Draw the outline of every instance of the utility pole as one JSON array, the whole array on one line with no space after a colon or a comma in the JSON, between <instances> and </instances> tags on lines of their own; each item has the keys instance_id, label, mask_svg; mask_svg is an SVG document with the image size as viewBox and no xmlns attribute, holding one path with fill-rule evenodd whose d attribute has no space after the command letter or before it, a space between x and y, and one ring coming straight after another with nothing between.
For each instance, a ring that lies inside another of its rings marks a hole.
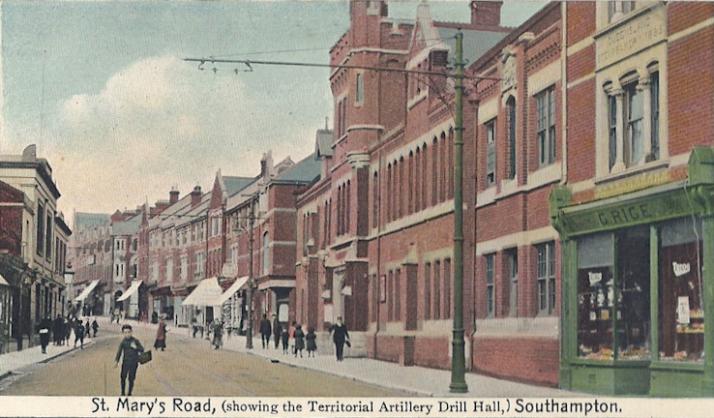
<instances>
[{"instance_id":1,"label":"utility pole","mask_svg":"<svg viewBox=\"0 0 714 418\"><path fill-rule=\"evenodd\" d=\"M256 196L252 196L251 200L249 218L249 276L247 294L248 327L246 334L246 349L252 349L253 347L252 339L253 327L253 298L254 276L253 256L254 248L254 242L255 204Z\"/></svg>"},{"instance_id":2,"label":"utility pole","mask_svg":"<svg viewBox=\"0 0 714 418\"><path fill-rule=\"evenodd\" d=\"M464 239L463 226L463 103L463 85L464 73L463 50L463 34L460 30L456 35L455 54L455 127L454 150L454 256L455 263L454 268L454 303L451 376L450 391L454 393L468 393L468 387L465 381L465 361L463 311L463 243Z\"/></svg>"}]
</instances>

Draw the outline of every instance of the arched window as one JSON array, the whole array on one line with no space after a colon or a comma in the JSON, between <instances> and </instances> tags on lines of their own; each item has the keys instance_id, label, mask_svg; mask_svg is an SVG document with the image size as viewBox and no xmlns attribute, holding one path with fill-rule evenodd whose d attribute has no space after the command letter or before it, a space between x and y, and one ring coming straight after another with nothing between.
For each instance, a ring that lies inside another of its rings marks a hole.
<instances>
[{"instance_id":1,"label":"arched window","mask_svg":"<svg viewBox=\"0 0 714 418\"><path fill-rule=\"evenodd\" d=\"M399 177L397 194L398 202L398 211L397 215L400 219L406 212L405 203L406 193L404 193L405 173L404 165L405 165L403 157L400 157L399 164L399 168L398 179Z\"/></svg>"},{"instance_id":2,"label":"arched window","mask_svg":"<svg viewBox=\"0 0 714 418\"><path fill-rule=\"evenodd\" d=\"M376 228L378 226L379 202L378 198L379 196L379 191L378 172L375 171L373 176L372 205L373 209L372 214L373 219L372 220L372 226Z\"/></svg>"},{"instance_id":3,"label":"arched window","mask_svg":"<svg viewBox=\"0 0 714 418\"><path fill-rule=\"evenodd\" d=\"M262 261L263 259L262 274L264 275L268 275L270 270L270 264L271 262L270 251L269 234L267 230L262 237Z\"/></svg>"},{"instance_id":4,"label":"arched window","mask_svg":"<svg viewBox=\"0 0 714 418\"><path fill-rule=\"evenodd\" d=\"M514 179L516 175L516 105L515 98L511 96L507 101L506 105L507 115L507 155L508 157L506 179Z\"/></svg>"},{"instance_id":5,"label":"arched window","mask_svg":"<svg viewBox=\"0 0 714 418\"><path fill-rule=\"evenodd\" d=\"M407 179L408 184L407 208L406 213L410 214L414 212L414 208L413 204L414 200L414 187L415 183L414 181L414 163L413 152L410 151L408 159L408 181Z\"/></svg>"},{"instance_id":6,"label":"arched window","mask_svg":"<svg viewBox=\"0 0 714 418\"><path fill-rule=\"evenodd\" d=\"M438 174L439 166L438 162L439 148L439 144L436 136L433 139L433 147L431 152L432 158L431 173L432 171L432 181L431 202L431 206L436 205L438 196L438 191L437 187L438 183Z\"/></svg>"},{"instance_id":7,"label":"arched window","mask_svg":"<svg viewBox=\"0 0 714 418\"><path fill-rule=\"evenodd\" d=\"M392 188L392 184L393 178L391 162L387 168L387 206L387 220L388 222L392 220L392 195L393 197Z\"/></svg>"},{"instance_id":8,"label":"arched window","mask_svg":"<svg viewBox=\"0 0 714 418\"><path fill-rule=\"evenodd\" d=\"M446 179L448 187L447 188L447 199L453 198L454 186L454 132L453 128L451 128L448 135L447 152L448 165L447 179Z\"/></svg>"},{"instance_id":9,"label":"arched window","mask_svg":"<svg viewBox=\"0 0 714 418\"><path fill-rule=\"evenodd\" d=\"M427 145L423 143L422 148L422 171L421 176L422 174L421 187L422 188L421 195L422 200L421 207L423 210L428 206L427 193L427 176L428 172L427 163Z\"/></svg>"},{"instance_id":10,"label":"arched window","mask_svg":"<svg viewBox=\"0 0 714 418\"><path fill-rule=\"evenodd\" d=\"M345 213L345 221L344 232L347 233L350 231L351 205L351 185L349 179L346 184L345 197L346 204Z\"/></svg>"},{"instance_id":11,"label":"arched window","mask_svg":"<svg viewBox=\"0 0 714 418\"><path fill-rule=\"evenodd\" d=\"M415 189L414 198L414 212L417 212L421 210L421 151L419 147L417 147L416 151L413 180L414 185Z\"/></svg>"},{"instance_id":12,"label":"arched window","mask_svg":"<svg viewBox=\"0 0 714 418\"><path fill-rule=\"evenodd\" d=\"M444 201L446 197L446 182L447 170L446 153L448 146L446 140L446 136L444 132L442 132L440 138L440 144L439 148L440 154L440 168L439 191L439 202Z\"/></svg>"}]
</instances>

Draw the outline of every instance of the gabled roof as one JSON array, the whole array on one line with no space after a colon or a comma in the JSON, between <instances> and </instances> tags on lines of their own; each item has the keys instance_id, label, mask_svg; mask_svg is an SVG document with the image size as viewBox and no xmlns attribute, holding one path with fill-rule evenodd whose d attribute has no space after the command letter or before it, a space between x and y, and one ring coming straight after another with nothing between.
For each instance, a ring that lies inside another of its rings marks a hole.
<instances>
[{"instance_id":1,"label":"gabled roof","mask_svg":"<svg viewBox=\"0 0 714 418\"><path fill-rule=\"evenodd\" d=\"M201 202L194 207L190 208L190 203L188 207L190 209L184 212L179 216L175 226L179 227L188 224L201 217L205 214L207 214L208 208L210 204L212 195L212 191L204 194L201 199Z\"/></svg>"},{"instance_id":2,"label":"gabled roof","mask_svg":"<svg viewBox=\"0 0 714 418\"><path fill-rule=\"evenodd\" d=\"M256 179L252 177L227 176L223 176L223 180L226 190L228 196L235 194L249 185Z\"/></svg>"},{"instance_id":3,"label":"gabled roof","mask_svg":"<svg viewBox=\"0 0 714 418\"><path fill-rule=\"evenodd\" d=\"M314 153L308 156L276 177L273 181L278 182L292 182L311 183L319 179L321 172L321 162Z\"/></svg>"},{"instance_id":4,"label":"gabled roof","mask_svg":"<svg viewBox=\"0 0 714 418\"><path fill-rule=\"evenodd\" d=\"M332 157L333 155L332 143L333 137L333 131L328 129L319 129L316 133L316 143L315 154L317 158L326 157Z\"/></svg>"},{"instance_id":5,"label":"gabled roof","mask_svg":"<svg viewBox=\"0 0 714 418\"><path fill-rule=\"evenodd\" d=\"M153 228L157 226L165 227L173 225L176 216L186 211L188 206L190 209L191 198L190 194L188 194L174 203L159 214L149 219L149 229Z\"/></svg>"}]
</instances>

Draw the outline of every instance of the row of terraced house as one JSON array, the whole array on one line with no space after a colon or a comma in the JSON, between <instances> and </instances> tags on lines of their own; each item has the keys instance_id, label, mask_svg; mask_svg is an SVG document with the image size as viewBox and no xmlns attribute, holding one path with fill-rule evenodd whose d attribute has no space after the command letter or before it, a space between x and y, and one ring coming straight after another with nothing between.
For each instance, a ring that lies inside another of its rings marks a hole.
<instances>
[{"instance_id":1,"label":"row of terraced house","mask_svg":"<svg viewBox=\"0 0 714 418\"><path fill-rule=\"evenodd\" d=\"M386 1L350 1L350 28L330 50L330 85L334 99L334 129L317 131L314 153L295 165L290 159L274 165L267 153L256 178L217 176L212 189L205 194L199 188L182 198L172 192L170 201L139 211L135 277L139 294L147 294L145 311L172 313L178 323L224 315L245 329L245 292L251 259L256 280L255 316L267 313L317 329L323 338L336 316L343 316L353 338L352 353L409 365L450 368L454 283L454 92L451 80L427 73L447 73L453 70L456 33L462 31L466 66L464 118L464 283L463 294L468 369L505 378L592 392L690 396L714 394L714 328L705 326L713 307L714 266L714 180L714 5L705 3L643 1L551 2L517 28L502 26L500 1L471 1L465 23L433 20L428 3L420 3L414 20L391 19ZM195 309L213 298L223 304L210 309ZM132 284L128 275L118 286L123 293ZM413 71L372 71L369 67Z\"/></svg>"}]
</instances>

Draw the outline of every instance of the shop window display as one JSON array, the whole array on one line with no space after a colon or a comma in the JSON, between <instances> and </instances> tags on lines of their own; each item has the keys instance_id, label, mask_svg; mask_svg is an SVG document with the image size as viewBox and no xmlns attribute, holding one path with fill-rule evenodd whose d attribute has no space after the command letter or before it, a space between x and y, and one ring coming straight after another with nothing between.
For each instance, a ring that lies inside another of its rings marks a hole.
<instances>
[{"instance_id":1,"label":"shop window display","mask_svg":"<svg viewBox=\"0 0 714 418\"><path fill-rule=\"evenodd\" d=\"M612 310L614 303L614 254L613 235L608 233L585 237L579 240L577 248L578 272L578 357L597 360L611 360L613 356L613 333Z\"/></svg>"},{"instance_id":2,"label":"shop window display","mask_svg":"<svg viewBox=\"0 0 714 418\"><path fill-rule=\"evenodd\" d=\"M648 226L627 229L617 234L617 269L618 273L616 278L617 300L617 309L615 318L617 341L617 358L621 360L634 360L649 359L650 354L650 230Z\"/></svg>"},{"instance_id":3,"label":"shop window display","mask_svg":"<svg viewBox=\"0 0 714 418\"><path fill-rule=\"evenodd\" d=\"M669 361L685 361L702 362L704 354L704 316L703 307L701 222L688 217L663 224L660 230L659 269L659 351L660 360Z\"/></svg>"}]
</instances>

